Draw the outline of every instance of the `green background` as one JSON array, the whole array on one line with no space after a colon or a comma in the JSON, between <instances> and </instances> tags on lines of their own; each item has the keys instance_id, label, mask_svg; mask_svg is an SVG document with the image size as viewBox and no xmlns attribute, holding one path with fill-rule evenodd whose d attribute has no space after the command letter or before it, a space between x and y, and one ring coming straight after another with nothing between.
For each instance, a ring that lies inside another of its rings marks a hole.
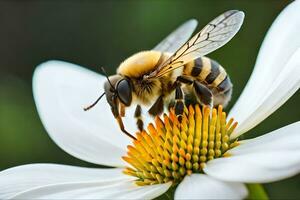
<instances>
[{"instance_id":1,"label":"green background","mask_svg":"<svg viewBox=\"0 0 300 200\"><path fill-rule=\"evenodd\" d=\"M227 1L216 0L198 1L164 1L160 0L148 1L26 1L2 1L0 3L0 170L19 165L30 163L58 163L82 166L95 166L72 157L59 148L48 136L39 119L32 96L31 81L33 71L38 64L47 60L56 59L72 62L99 72L100 66L105 66L109 74L113 73L120 62L135 52L150 49L177 26L188 19L195 18L199 21L199 28L203 26L224 11L231 9L238 9L244 11L246 15L243 27L236 37L227 45L208 56L217 60L224 66L231 77L234 87L233 97L229 109L237 99L251 74L259 48L268 28L279 13L290 1L279 0ZM254 129L249 132L245 137L254 137L299 120L300 116L299 102L300 96L298 92L283 106ZM300 198L300 175L282 181L266 184L267 191L272 199ZM274 155L274 164L276 164L276 155Z\"/></svg>"}]
</instances>

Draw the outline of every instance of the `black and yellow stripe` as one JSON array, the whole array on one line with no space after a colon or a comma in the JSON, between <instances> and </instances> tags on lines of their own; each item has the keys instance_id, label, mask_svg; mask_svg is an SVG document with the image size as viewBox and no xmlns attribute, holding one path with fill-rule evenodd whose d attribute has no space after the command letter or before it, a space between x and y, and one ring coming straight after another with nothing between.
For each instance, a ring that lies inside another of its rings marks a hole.
<instances>
[{"instance_id":1,"label":"black and yellow stripe","mask_svg":"<svg viewBox=\"0 0 300 200\"><path fill-rule=\"evenodd\" d=\"M232 85L230 80L226 72L222 66L217 62L213 60L206 57L202 57L190 62L185 65L183 71L183 75L191 76L193 77L200 82L210 87L217 88L219 92L225 92L231 89Z\"/></svg>"}]
</instances>

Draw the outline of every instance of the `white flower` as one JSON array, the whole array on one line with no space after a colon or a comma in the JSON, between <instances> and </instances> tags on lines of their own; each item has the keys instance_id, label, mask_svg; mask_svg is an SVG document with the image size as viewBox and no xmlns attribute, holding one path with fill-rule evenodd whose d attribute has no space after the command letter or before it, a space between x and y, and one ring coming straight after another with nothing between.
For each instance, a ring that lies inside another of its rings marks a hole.
<instances>
[{"instance_id":1,"label":"white flower","mask_svg":"<svg viewBox=\"0 0 300 200\"><path fill-rule=\"evenodd\" d=\"M82 106L102 93L102 87L105 77L75 65L59 61L50 61L40 65L34 74L33 85L34 96L42 122L53 140L63 149L70 154L78 158L92 163L117 167L108 169L96 169L53 164L32 164L20 166L5 170L0 173L0 198L31 199L35 198L54 199L109 199L113 198L132 199L155 198L168 190L172 183L159 184L147 186L135 186L134 177L128 176L122 173L123 168L128 165L120 158L126 154L126 146L131 143L130 139L120 132L108 106L104 103L87 112L82 112ZM299 173L300 169L300 121L267 134L247 141L241 141L241 145L229 150L231 157L217 158L208 162L203 170L205 174L194 174L185 177L176 190L174 198L204 198L241 199L247 197L247 189L243 183L262 183L279 180ZM258 56L254 71L244 91L230 113L240 124L232 135L232 140L251 129L265 119L285 102L297 91L300 85L300 13L300 1L297 1L286 7L273 24L264 41ZM135 127L130 118L125 120L126 126L133 131ZM127 116L134 116L130 109Z\"/></svg>"}]
</instances>

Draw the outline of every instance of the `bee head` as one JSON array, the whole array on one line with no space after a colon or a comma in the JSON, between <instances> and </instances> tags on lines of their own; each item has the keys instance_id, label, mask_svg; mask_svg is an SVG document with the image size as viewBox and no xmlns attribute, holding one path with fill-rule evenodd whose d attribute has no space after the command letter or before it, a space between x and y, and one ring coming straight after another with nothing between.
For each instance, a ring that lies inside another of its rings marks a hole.
<instances>
[{"instance_id":1,"label":"bee head","mask_svg":"<svg viewBox=\"0 0 300 200\"><path fill-rule=\"evenodd\" d=\"M130 106L130 105L132 101L132 85L129 79L119 75L114 75L109 77L108 78L106 82L105 81L104 88L105 92L107 101L111 107L112 113L116 118L119 114L119 103L121 103L125 105L126 106Z\"/></svg>"},{"instance_id":2,"label":"bee head","mask_svg":"<svg viewBox=\"0 0 300 200\"><path fill-rule=\"evenodd\" d=\"M89 106L84 108L85 112L95 106L98 102L104 95L105 93L107 101L111 108L113 114L116 119L119 115L119 104L121 103L126 106L130 106L130 105L132 101L132 85L129 79L125 77L119 75L115 75L108 77L105 71L102 67L102 70L106 76L107 80L104 85L104 92L94 103Z\"/></svg>"}]
</instances>

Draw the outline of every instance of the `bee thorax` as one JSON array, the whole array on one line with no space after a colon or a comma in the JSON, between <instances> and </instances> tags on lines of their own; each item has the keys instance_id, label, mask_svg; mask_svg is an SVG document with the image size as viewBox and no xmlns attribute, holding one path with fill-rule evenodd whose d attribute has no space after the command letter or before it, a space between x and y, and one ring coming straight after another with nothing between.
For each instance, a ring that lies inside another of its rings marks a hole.
<instances>
[{"instance_id":1,"label":"bee thorax","mask_svg":"<svg viewBox=\"0 0 300 200\"><path fill-rule=\"evenodd\" d=\"M134 95L134 99L139 103L141 103L147 105L151 104L157 98L161 92L161 85L160 81L156 80L133 80L134 84L133 83L134 88L134 92L133 90Z\"/></svg>"}]
</instances>

